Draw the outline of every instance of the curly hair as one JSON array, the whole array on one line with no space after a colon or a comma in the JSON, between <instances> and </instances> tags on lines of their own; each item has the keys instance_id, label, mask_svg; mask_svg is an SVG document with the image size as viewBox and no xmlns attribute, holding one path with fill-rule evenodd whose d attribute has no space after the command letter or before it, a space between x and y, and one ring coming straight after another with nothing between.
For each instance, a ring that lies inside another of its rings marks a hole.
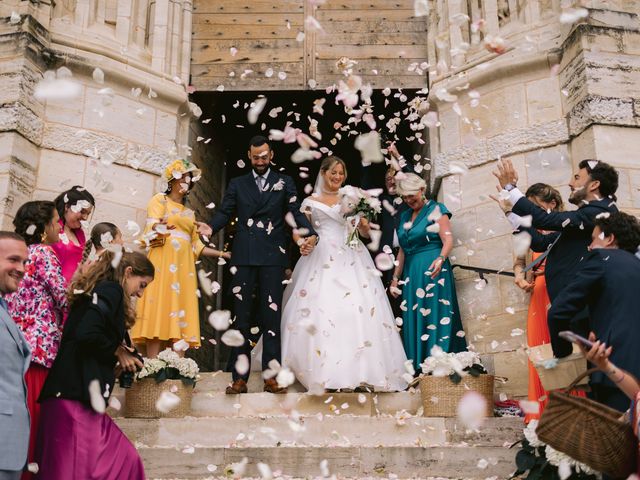
<instances>
[{"instance_id":1,"label":"curly hair","mask_svg":"<svg viewBox=\"0 0 640 480\"><path fill-rule=\"evenodd\" d=\"M602 196L612 198L615 202L619 181L619 176L617 170L609 164L601 161L590 159L586 159L581 161L578 165L579 169L586 169L592 181L600 181L599 191Z\"/></svg>"},{"instance_id":2,"label":"curly hair","mask_svg":"<svg viewBox=\"0 0 640 480\"><path fill-rule=\"evenodd\" d=\"M599 227L605 236L614 235L615 242L619 249L625 250L631 253L636 253L640 245L640 223L635 216L622 212L616 212L609 215L602 214L595 219L595 226Z\"/></svg>"},{"instance_id":3,"label":"curly hair","mask_svg":"<svg viewBox=\"0 0 640 480\"><path fill-rule=\"evenodd\" d=\"M92 194L83 187L78 185L76 185L58 195L54 200L55 206L63 224L66 222L64 218L66 207L75 205L80 201L86 201L93 207L95 207L95 200Z\"/></svg>"},{"instance_id":4,"label":"curly hair","mask_svg":"<svg viewBox=\"0 0 640 480\"><path fill-rule=\"evenodd\" d=\"M141 253L120 251L116 253L107 249L100 257L98 261L89 267L87 271L74 278L68 290L67 295L71 307L79 300L91 295L97 284L102 281L113 281L119 283L124 289L125 273L127 268L131 267L131 274L138 276L155 277L155 268L149 259ZM127 328L131 328L135 322L135 313L129 295L125 294L123 299L125 308L125 321Z\"/></svg>"},{"instance_id":5,"label":"curly hair","mask_svg":"<svg viewBox=\"0 0 640 480\"><path fill-rule=\"evenodd\" d=\"M55 207L54 203L50 201L28 201L19 208L13 221L16 233L23 237L27 245L32 245L42 243L45 232L46 225L50 223L54 217Z\"/></svg>"},{"instance_id":6,"label":"curly hair","mask_svg":"<svg viewBox=\"0 0 640 480\"><path fill-rule=\"evenodd\" d=\"M556 208L553 210L557 212L564 210L564 206L562 198L560 192L554 188L549 185L542 183L535 183L528 188L525 194L526 198L536 197L545 202L556 201Z\"/></svg>"}]
</instances>

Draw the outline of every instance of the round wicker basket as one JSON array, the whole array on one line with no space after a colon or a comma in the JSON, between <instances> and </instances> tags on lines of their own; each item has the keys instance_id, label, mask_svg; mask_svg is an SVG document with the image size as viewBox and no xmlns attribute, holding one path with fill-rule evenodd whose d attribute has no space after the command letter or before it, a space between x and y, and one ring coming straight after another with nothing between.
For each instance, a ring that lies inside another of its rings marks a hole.
<instances>
[{"instance_id":1,"label":"round wicker basket","mask_svg":"<svg viewBox=\"0 0 640 480\"><path fill-rule=\"evenodd\" d=\"M486 416L489 417L493 416L493 411L494 375L483 374L477 377L469 375L465 376L460 383L454 384L449 377L424 376L420 378L420 384L421 396L423 407L423 416L428 417L455 417L457 414L457 406L459 401L466 392L470 390L476 391L484 397L487 401L487 407Z\"/></svg>"},{"instance_id":2,"label":"round wicker basket","mask_svg":"<svg viewBox=\"0 0 640 480\"><path fill-rule=\"evenodd\" d=\"M136 418L177 418L187 416L190 412L191 403L193 392L193 387L184 385L181 380L166 380L160 383L156 383L155 379L149 378L144 378L134 382L131 388L125 389L125 404L124 413L125 417ZM166 413L161 412L156 409L156 403L158 399L163 391L168 391L176 395L180 398L180 403L173 409Z\"/></svg>"}]
</instances>

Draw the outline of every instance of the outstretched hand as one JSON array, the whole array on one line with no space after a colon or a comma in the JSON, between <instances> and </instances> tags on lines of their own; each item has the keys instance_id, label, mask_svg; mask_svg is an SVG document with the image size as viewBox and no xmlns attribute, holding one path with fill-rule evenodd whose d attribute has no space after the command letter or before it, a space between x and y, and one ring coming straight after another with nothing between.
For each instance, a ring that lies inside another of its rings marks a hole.
<instances>
[{"instance_id":1,"label":"outstretched hand","mask_svg":"<svg viewBox=\"0 0 640 480\"><path fill-rule=\"evenodd\" d=\"M493 174L498 180L501 188L505 188L506 185L510 184L514 186L517 184L518 179L518 175L511 161L507 159L497 162L497 171L494 171Z\"/></svg>"},{"instance_id":2,"label":"outstretched hand","mask_svg":"<svg viewBox=\"0 0 640 480\"><path fill-rule=\"evenodd\" d=\"M200 222L196 221L195 223L197 227L198 231L198 234L207 237L211 237L213 233L212 227L203 222Z\"/></svg>"}]
</instances>

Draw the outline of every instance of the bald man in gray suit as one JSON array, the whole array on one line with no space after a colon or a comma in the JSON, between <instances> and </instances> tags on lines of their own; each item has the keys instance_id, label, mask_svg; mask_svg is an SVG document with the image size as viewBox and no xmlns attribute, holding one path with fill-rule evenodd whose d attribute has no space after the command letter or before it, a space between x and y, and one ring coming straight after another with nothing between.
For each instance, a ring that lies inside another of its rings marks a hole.
<instances>
[{"instance_id":1,"label":"bald man in gray suit","mask_svg":"<svg viewBox=\"0 0 640 480\"><path fill-rule=\"evenodd\" d=\"M20 330L8 313L4 295L17 291L23 277L28 256L28 250L23 238L12 232L0 231L0 430L3 438L0 444L0 480L15 480L19 479L26 464L29 440L30 419L27 404L27 389L24 376L29 366L31 353L29 347Z\"/></svg>"}]
</instances>

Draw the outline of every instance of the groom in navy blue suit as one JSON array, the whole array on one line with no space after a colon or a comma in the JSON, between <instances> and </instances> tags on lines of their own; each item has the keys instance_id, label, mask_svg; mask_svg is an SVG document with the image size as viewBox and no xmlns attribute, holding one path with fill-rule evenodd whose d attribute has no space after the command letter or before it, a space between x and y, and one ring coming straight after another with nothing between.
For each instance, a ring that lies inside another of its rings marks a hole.
<instances>
[{"instance_id":1,"label":"groom in navy blue suit","mask_svg":"<svg viewBox=\"0 0 640 480\"><path fill-rule=\"evenodd\" d=\"M289 176L278 173L271 168L274 153L267 139L261 136L251 138L248 154L252 167L252 171L230 181L221 205L208 225L200 224L199 231L202 235L210 236L225 227L233 218L237 217L237 228L232 248L231 265L237 269L233 277L232 290L234 297L235 328L241 332L244 338L244 345L232 348L229 364L233 372L233 382L226 390L227 394L246 393L249 372L237 373L235 366L239 355L245 355L250 358L251 347L249 341L251 324L250 319L253 291L257 289L257 320L263 340L262 369L266 370L271 360L281 361L281 347L280 328L283 290L284 270L288 263L286 248L285 215L291 213L296 224L298 235L307 239L299 242L302 256L309 254L317 242L318 238L306 216L300 212L300 204L293 179ZM265 380L264 391L272 393L285 393L286 389L279 387L274 378Z\"/></svg>"}]
</instances>

